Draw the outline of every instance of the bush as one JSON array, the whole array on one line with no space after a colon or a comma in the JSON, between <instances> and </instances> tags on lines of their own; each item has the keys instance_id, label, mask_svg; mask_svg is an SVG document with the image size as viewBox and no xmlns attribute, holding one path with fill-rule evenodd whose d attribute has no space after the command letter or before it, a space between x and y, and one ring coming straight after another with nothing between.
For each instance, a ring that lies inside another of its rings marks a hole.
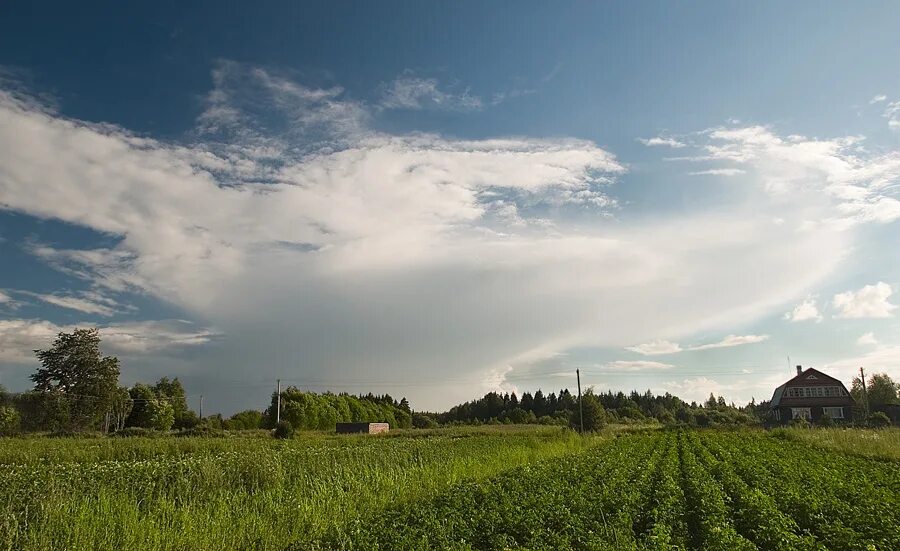
<instances>
[{"instance_id":1,"label":"bush","mask_svg":"<svg viewBox=\"0 0 900 551\"><path fill-rule=\"evenodd\" d=\"M280 439L288 439L292 437L294 433L294 427L287 421L280 421L276 426L274 430L274 437Z\"/></svg>"},{"instance_id":2,"label":"bush","mask_svg":"<svg viewBox=\"0 0 900 551\"><path fill-rule=\"evenodd\" d=\"M127 427L114 433L115 436L120 437L142 437L151 438L160 437L161 435L158 431L141 427Z\"/></svg>"},{"instance_id":3,"label":"bush","mask_svg":"<svg viewBox=\"0 0 900 551\"><path fill-rule=\"evenodd\" d=\"M198 425L191 428L181 430L175 433L174 436L179 437L194 437L217 438L227 437L229 435L223 430L205 425Z\"/></svg>"},{"instance_id":4,"label":"bush","mask_svg":"<svg viewBox=\"0 0 900 551\"><path fill-rule=\"evenodd\" d=\"M797 419L792 419L789 423L790 426L798 428L810 428L810 422L803 418L795 418Z\"/></svg>"},{"instance_id":5,"label":"bush","mask_svg":"<svg viewBox=\"0 0 900 551\"><path fill-rule=\"evenodd\" d=\"M833 427L835 423L829 414L824 413L817 422L818 426L827 428L828 427Z\"/></svg>"},{"instance_id":6,"label":"bush","mask_svg":"<svg viewBox=\"0 0 900 551\"><path fill-rule=\"evenodd\" d=\"M10 406L0 406L0 436L5 436L14 434L19 431L20 421L20 416L17 410Z\"/></svg>"},{"instance_id":7,"label":"bush","mask_svg":"<svg viewBox=\"0 0 900 551\"><path fill-rule=\"evenodd\" d=\"M412 416L412 427L420 429L427 429L436 428L439 426L436 420L430 416L426 414L422 413L414 413Z\"/></svg>"},{"instance_id":8,"label":"bush","mask_svg":"<svg viewBox=\"0 0 900 551\"><path fill-rule=\"evenodd\" d=\"M883 412L875 412L870 415L868 419L868 424L873 427L877 428L881 428L886 427L891 425L891 421L889 417Z\"/></svg>"}]
</instances>

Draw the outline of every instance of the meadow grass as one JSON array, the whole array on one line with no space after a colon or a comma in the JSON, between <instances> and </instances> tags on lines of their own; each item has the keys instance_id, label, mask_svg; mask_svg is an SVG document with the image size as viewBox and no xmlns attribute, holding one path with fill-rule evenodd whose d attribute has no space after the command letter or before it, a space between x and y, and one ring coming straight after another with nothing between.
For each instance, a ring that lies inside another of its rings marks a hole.
<instances>
[{"instance_id":1,"label":"meadow grass","mask_svg":"<svg viewBox=\"0 0 900 551\"><path fill-rule=\"evenodd\" d=\"M282 549L289 544L313 540L330 529L374 515L386 507L423 499L437 494L460 481L485 479L508 469L583 449L603 438L585 439L560 428L513 429L477 428L385 437L310 435L286 441L256 438L0 439L0 549Z\"/></svg>"},{"instance_id":2,"label":"meadow grass","mask_svg":"<svg viewBox=\"0 0 900 551\"><path fill-rule=\"evenodd\" d=\"M797 441L820 448L863 457L900 461L900 427L879 429L849 428L786 428L776 429L772 431L773 436Z\"/></svg>"}]
</instances>

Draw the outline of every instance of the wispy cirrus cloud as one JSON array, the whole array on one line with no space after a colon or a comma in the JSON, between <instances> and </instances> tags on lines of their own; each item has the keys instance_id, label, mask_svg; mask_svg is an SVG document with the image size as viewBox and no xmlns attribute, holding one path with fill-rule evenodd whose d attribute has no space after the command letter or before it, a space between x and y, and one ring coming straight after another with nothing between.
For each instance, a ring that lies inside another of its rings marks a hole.
<instances>
[{"instance_id":1,"label":"wispy cirrus cloud","mask_svg":"<svg viewBox=\"0 0 900 551\"><path fill-rule=\"evenodd\" d=\"M724 348L758 343L769 339L769 335L728 335L721 340L716 342L682 347L680 344L663 340L654 341L647 343L626 348L628 350L645 355L658 355L671 354L686 351L699 351L711 349Z\"/></svg>"},{"instance_id":2,"label":"wispy cirrus cloud","mask_svg":"<svg viewBox=\"0 0 900 551\"><path fill-rule=\"evenodd\" d=\"M595 366L602 371L620 371L631 372L661 370L666 370L675 367L674 365L660 362L640 360L618 360Z\"/></svg>"},{"instance_id":3,"label":"wispy cirrus cloud","mask_svg":"<svg viewBox=\"0 0 900 551\"><path fill-rule=\"evenodd\" d=\"M84 291L74 294L48 293L38 293L29 291L17 290L16 294L36 299L48 304L87 314L92 314L109 317L125 309L125 307L109 297L95 291Z\"/></svg>"},{"instance_id":4,"label":"wispy cirrus cloud","mask_svg":"<svg viewBox=\"0 0 900 551\"><path fill-rule=\"evenodd\" d=\"M734 176L747 173L744 169L732 168L721 168L719 169L708 169L706 170L689 172L689 175L700 176L700 175L711 176Z\"/></svg>"},{"instance_id":5,"label":"wispy cirrus cloud","mask_svg":"<svg viewBox=\"0 0 900 551\"><path fill-rule=\"evenodd\" d=\"M382 91L378 106L383 109L395 109L418 110L428 109L452 111L479 111L485 106L481 98L472 94L469 89L454 91L441 86L440 82L435 78L422 78L409 70L382 87ZM495 96L494 103L498 103L507 98L507 93L502 96Z\"/></svg>"},{"instance_id":6,"label":"wispy cirrus cloud","mask_svg":"<svg viewBox=\"0 0 900 551\"><path fill-rule=\"evenodd\" d=\"M197 327L189 322L178 320L149 320L134 322L121 322L103 325L99 325L104 353L129 356L153 353L173 353L188 347L207 344L219 337L219 333L211 329ZM77 328L95 327L95 324L87 323L60 325L45 320L29 319L0 319L0 361L16 364L32 364L36 362L33 350L48 348L59 332L70 332Z\"/></svg>"}]
</instances>

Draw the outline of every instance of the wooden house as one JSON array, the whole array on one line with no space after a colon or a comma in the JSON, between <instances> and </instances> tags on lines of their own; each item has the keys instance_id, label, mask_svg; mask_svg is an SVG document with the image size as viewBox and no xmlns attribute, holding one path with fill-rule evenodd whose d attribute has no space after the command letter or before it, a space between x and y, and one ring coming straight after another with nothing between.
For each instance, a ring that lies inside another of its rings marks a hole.
<instances>
[{"instance_id":1,"label":"wooden house","mask_svg":"<svg viewBox=\"0 0 900 551\"><path fill-rule=\"evenodd\" d=\"M852 409L855 403L843 383L837 379L812 368L803 369L798 364L796 376L775 389L770 405L776 423L786 423L794 419L805 419L811 421L818 421L826 414L835 421L848 421L852 419Z\"/></svg>"}]
</instances>

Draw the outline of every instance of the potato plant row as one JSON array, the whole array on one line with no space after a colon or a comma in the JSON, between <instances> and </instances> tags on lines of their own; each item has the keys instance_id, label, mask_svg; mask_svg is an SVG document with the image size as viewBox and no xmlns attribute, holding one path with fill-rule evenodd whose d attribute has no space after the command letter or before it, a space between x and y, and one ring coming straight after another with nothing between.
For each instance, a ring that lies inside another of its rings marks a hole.
<instances>
[{"instance_id":1,"label":"potato plant row","mask_svg":"<svg viewBox=\"0 0 900 551\"><path fill-rule=\"evenodd\" d=\"M400 506L334 531L316 544L320 549L591 550L609 549L786 550L900 550L900 466L895 462L881 462L829 452L751 431L729 432L658 431L625 436L572 455L511 470L491 479L462 484L428 501Z\"/></svg>"}]
</instances>

